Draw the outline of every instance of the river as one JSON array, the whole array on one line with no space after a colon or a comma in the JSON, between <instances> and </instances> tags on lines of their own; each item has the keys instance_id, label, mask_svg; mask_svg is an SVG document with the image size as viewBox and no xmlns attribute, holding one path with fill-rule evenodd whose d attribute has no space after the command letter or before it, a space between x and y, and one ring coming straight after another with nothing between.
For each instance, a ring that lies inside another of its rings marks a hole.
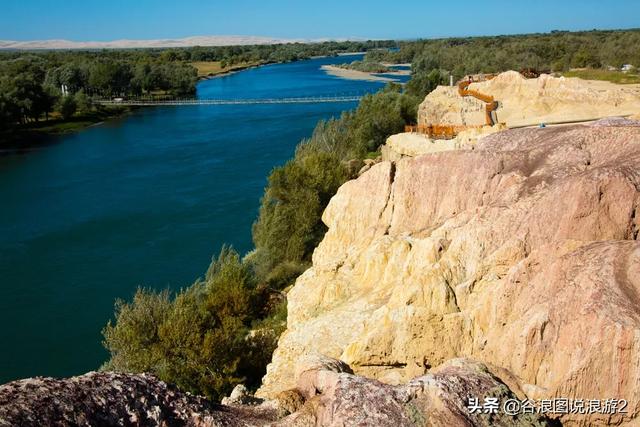
<instances>
[{"instance_id":1,"label":"river","mask_svg":"<svg viewBox=\"0 0 640 427\"><path fill-rule=\"evenodd\" d=\"M0 156L0 383L34 375L69 376L95 369L108 357L101 345L101 329L112 316L115 298L130 299L138 286L178 289L191 283L204 273L212 257L226 242L242 253L252 248L250 231L270 169L290 159L298 142L311 134L316 122L355 107L355 103L303 105L187 106L141 109L129 115L71 135L56 138L51 144L32 152ZM383 83L339 79L321 72L320 65L353 61L357 56L341 56L265 66L198 83L197 95L204 98L264 98L318 96L379 90Z\"/></svg>"}]
</instances>

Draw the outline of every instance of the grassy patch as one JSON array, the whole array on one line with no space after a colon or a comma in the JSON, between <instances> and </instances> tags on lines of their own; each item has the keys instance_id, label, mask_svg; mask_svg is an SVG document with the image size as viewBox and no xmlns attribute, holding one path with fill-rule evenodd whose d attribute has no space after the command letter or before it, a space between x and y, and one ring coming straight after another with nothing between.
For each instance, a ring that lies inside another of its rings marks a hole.
<instances>
[{"instance_id":1,"label":"grassy patch","mask_svg":"<svg viewBox=\"0 0 640 427\"><path fill-rule=\"evenodd\" d=\"M231 71L244 69L253 66L261 65L259 62L247 62L236 64L229 66L223 67L221 61L207 61L205 62L193 62L190 64L197 69L198 77L214 76L219 74L226 73Z\"/></svg>"},{"instance_id":2,"label":"grassy patch","mask_svg":"<svg viewBox=\"0 0 640 427\"><path fill-rule=\"evenodd\" d=\"M585 69L581 70L573 70L562 73L563 76L568 77L575 77L587 80L598 80L607 81L618 84L635 84L640 83L640 75L631 73L624 73L620 71L613 71L598 69Z\"/></svg>"},{"instance_id":3,"label":"grassy patch","mask_svg":"<svg viewBox=\"0 0 640 427\"><path fill-rule=\"evenodd\" d=\"M49 134L63 134L77 131L93 124L117 117L129 111L129 107L109 107L83 114L76 115L69 119L65 120L59 117L55 117L47 121L42 121L28 124L24 126L23 130L38 132Z\"/></svg>"},{"instance_id":4,"label":"grassy patch","mask_svg":"<svg viewBox=\"0 0 640 427\"><path fill-rule=\"evenodd\" d=\"M381 156L381 152L379 150L377 151L372 151L368 152L365 156L365 159L376 159Z\"/></svg>"}]
</instances>

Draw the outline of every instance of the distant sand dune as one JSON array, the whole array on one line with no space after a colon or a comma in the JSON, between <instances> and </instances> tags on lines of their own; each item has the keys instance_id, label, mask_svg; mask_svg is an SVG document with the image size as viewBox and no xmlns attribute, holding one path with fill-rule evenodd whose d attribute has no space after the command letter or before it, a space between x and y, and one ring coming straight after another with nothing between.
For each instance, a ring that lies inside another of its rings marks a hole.
<instances>
[{"instance_id":1,"label":"distant sand dune","mask_svg":"<svg viewBox=\"0 0 640 427\"><path fill-rule=\"evenodd\" d=\"M174 39L136 40L91 41L49 40L19 41L0 40L0 49L17 49L21 50L38 49L115 49L138 48L159 48L176 47L244 45L290 43L297 42L317 42L322 40L283 39L254 36L198 36Z\"/></svg>"}]
</instances>

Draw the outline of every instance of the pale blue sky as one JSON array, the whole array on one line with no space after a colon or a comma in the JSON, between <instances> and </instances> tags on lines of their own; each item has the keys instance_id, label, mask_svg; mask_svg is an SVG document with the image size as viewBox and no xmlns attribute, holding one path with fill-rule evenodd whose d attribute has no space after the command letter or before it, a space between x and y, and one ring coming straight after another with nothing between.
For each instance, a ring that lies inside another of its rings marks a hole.
<instances>
[{"instance_id":1,"label":"pale blue sky","mask_svg":"<svg viewBox=\"0 0 640 427\"><path fill-rule=\"evenodd\" d=\"M196 35L254 35L287 38L392 38L396 39L545 32L556 29L575 30L626 28L640 28L640 0L582 0L578 1L544 0L441 1L421 0L411 1L375 0L361 1L339 0L308 1L298 0L177 0L0 0L0 39L11 40L53 39L60 38L81 41L95 40L102 41L124 38L137 39L175 38Z\"/></svg>"}]
</instances>

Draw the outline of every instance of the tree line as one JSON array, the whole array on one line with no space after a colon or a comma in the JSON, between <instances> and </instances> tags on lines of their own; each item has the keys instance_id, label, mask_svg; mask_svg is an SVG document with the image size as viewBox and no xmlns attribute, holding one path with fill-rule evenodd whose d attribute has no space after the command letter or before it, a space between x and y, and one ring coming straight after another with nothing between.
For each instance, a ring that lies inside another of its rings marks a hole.
<instances>
[{"instance_id":1,"label":"tree line","mask_svg":"<svg viewBox=\"0 0 640 427\"><path fill-rule=\"evenodd\" d=\"M92 110L91 98L96 96L103 97L126 96L148 94L158 91L178 96L194 93L197 77L196 70L188 64L179 62L167 63L158 60L138 62L107 57L89 58L76 54L70 53L60 62L48 59L48 55L24 54L17 57L0 61L0 124L7 127L48 118L49 114L55 111L65 119L69 118L77 111L84 113Z\"/></svg>"},{"instance_id":2,"label":"tree line","mask_svg":"<svg viewBox=\"0 0 640 427\"><path fill-rule=\"evenodd\" d=\"M413 76L409 86L410 90L425 94L433 89L433 82L438 74L451 75L457 80L469 74L482 73L493 73L511 70L533 69L542 72L562 72L574 68L611 68L620 69L622 65L627 64L640 68L640 30L589 31L579 32L557 31L541 34L436 39L399 42L399 50L374 50L366 53L366 61L373 62L411 63Z\"/></svg>"},{"instance_id":3,"label":"tree line","mask_svg":"<svg viewBox=\"0 0 640 427\"><path fill-rule=\"evenodd\" d=\"M396 46L394 41L377 41L355 42L346 41L309 44L298 43L269 45L208 47L165 49L105 50L95 51L12 51L0 52L0 125L5 128L49 118L50 113L54 112L67 119L77 112L85 113L95 108L90 102L93 97L122 97L160 94L174 97L194 95L197 81L197 70L189 63L195 61L221 61L223 66L249 62L253 63L286 62L321 55L334 55L340 52L357 51Z\"/></svg>"}]
</instances>

